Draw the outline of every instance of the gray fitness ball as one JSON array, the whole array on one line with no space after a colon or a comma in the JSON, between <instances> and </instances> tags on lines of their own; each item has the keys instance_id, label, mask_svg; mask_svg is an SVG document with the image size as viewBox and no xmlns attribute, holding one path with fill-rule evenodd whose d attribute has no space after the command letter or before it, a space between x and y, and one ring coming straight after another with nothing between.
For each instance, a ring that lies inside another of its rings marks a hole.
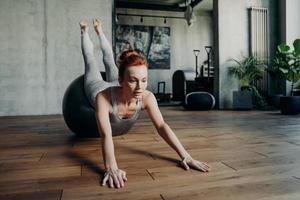
<instances>
[{"instance_id":1,"label":"gray fitness ball","mask_svg":"<svg viewBox=\"0 0 300 200\"><path fill-rule=\"evenodd\" d=\"M87 98L84 91L84 77L85 76L81 75L72 82L67 89L64 95L63 100L63 116L66 123L69 128L76 136L81 137L99 137L95 114L95 109L92 107Z\"/></svg>"}]
</instances>

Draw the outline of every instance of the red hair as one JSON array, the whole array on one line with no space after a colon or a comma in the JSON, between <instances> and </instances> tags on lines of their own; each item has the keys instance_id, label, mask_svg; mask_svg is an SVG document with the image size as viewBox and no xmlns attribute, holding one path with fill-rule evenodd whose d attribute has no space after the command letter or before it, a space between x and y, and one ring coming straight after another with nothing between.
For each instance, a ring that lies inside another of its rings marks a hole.
<instances>
[{"instance_id":1,"label":"red hair","mask_svg":"<svg viewBox=\"0 0 300 200\"><path fill-rule=\"evenodd\" d=\"M148 67L148 64L145 58L139 54L135 51L130 49L127 49L122 52L119 58L118 64L119 70L119 78L123 79L124 77L126 67L127 68L133 66L146 65L144 66Z\"/></svg>"}]
</instances>

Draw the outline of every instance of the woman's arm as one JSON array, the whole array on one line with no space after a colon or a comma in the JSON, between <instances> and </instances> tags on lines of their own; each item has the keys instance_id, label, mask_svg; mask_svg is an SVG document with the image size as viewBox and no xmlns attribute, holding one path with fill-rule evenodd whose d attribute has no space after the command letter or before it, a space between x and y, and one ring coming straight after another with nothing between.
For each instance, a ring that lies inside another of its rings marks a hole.
<instances>
[{"instance_id":1,"label":"woman's arm","mask_svg":"<svg viewBox=\"0 0 300 200\"><path fill-rule=\"evenodd\" d=\"M96 116L98 128L100 133L101 133L103 158L106 171L106 173L103 180L103 184L104 186L108 180L110 187L114 187L114 183L117 188L125 186L123 182L127 180L125 172L119 169L116 160L114 150L114 146L112 136L112 132L111 125L109 119L109 108L110 106L108 101L103 94L104 93L99 93L96 98Z\"/></svg>"},{"instance_id":2,"label":"woman's arm","mask_svg":"<svg viewBox=\"0 0 300 200\"><path fill-rule=\"evenodd\" d=\"M101 135L103 157L105 168L107 169L111 167L117 168L117 163L115 157L114 150L114 146L112 136L112 131L109 119L109 105L106 99L103 94L99 93L96 98L96 116L98 128Z\"/></svg>"},{"instance_id":3,"label":"woman's arm","mask_svg":"<svg viewBox=\"0 0 300 200\"><path fill-rule=\"evenodd\" d=\"M145 108L147 111L155 127L159 134L169 145L171 147L176 151L181 158L182 159L182 163L185 169L189 169L189 165L190 166L199 170L204 171L209 171L209 166L205 163L194 160L188 153L180 142L175 134L172 130L164 120L157 104L157 102L155 97L150 91L146 98L145 96L144 104Z\"/></svg>"}]
</instances>

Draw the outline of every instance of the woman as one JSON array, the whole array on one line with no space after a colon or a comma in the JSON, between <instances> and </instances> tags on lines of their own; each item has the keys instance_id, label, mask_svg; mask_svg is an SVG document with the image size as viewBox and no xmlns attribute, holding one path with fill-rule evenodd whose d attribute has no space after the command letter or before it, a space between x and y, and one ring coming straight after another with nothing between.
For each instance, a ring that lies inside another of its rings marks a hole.
<instances>
[{"instance_id":1,"label":"woman","mask_svg":"<svg viewBox=\"0 0 300 200\"><path fill-rule=\"evenodd\" d=\"M104 34L99 20L95 18L93 21L94 29L99 37L101 50L103 54L103 60L106 72L107 82L103 80L95 63L93 52L93 45L88 34L88 25L86 20L80 21L82 48L85 66L85 76L84 85L86 94L90 102L95 108L98 128L102 138L102 147L104 163L106 171L103 180L102 185L106 185L108 181L110 187L114 187L118 188L123 187L126 180L126 172L118 168L115 156L112 136L123 134L129 131L129 130L137 119L141 110L146 110L150 117L159 134L178 154L182 158L181 164L187 171L190 167L207 173L211 169L207 164L193 159L184 148L174 133L164 121L157 104L155 97L151 92L146 90L147 84L147 61L141 56L133 50L127 50L122 53L120 57L118 69L114 62L112 50Z\"/></svg>"}]
</instances>

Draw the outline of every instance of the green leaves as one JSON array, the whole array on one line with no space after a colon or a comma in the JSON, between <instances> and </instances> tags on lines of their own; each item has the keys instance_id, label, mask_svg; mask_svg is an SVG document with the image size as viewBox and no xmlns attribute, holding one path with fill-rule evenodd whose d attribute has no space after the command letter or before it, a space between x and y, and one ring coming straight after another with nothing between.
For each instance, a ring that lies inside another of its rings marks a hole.
<instances>
[{"instance_id":1,"label":"green leaves","mask_svg":"<svg viewBox=\"0 0 300 200\"><path fill-rule=\"evenodd\" d=\"M287 74L288 72L288 70L283 68L279 68L279 69L282 73Z\"/></svg>"},{"instance_id":2,"label":"green leaves","mask_svg":"<svg viewBox=\"0 0 300 200\"><path fill-rule=\"evenodd\" d=\"M251 57L247 57L240 61L233 59L230 60L234 62L235 62L236 65L229 67L229 73L239 78L241 86L247 86L252 84L253 82L262 78L262 76L265 66L263 65L258 64L258 62L255 58Z\"/></svg>"},{"instance_id":3,"label":"green leaves","mask_svg":"<svg viewBox=\"0 0 300 200\"><path fill-rule=\"evenodd\" d=\"M292 89L293 91L293 87L294 83L300 80L300 39L296 39L293 43L294 50L289 49L291 48L285 43L283 43L277 46L277 50L276 55L273 61L272 71L277 71L287 80L291 82L292 82ZM292 91L291 90L291 93L292 95Z\"/></svg>"},{"instance_id":4,"label":"green leaves","mask_svg":"<svg viewBox=\"0 0 300 200\"><path fill-rule=\"evenodd\" d=\"M235 76L239 79L241 88L246 88L250 91L251 91L254 96L255 102L256 107L259 109L263 109L265 108L267 104L264 98L259 92L255 86L254 83L258 80L262 78L263 72L266 67L265 65L259 63L255 58L251 57L245 57L244 59L240 61L233 59L229 60L232 61L236 64L228 68L229 69L229 73Z\"/></svg>"},{"instance_id":5,"label":"green leaves","mask_svg":"<svg viewBox=\"0 0 300 200\"><path fill-rule=\"evenodd\" d=\"M295 56L298 57L300 56L300 39L296 39L293 43L294 48Z\"/></svg>"},{"instance_id":6,"label":"green leaves","mask_svg":"<svg viewBox=\"0 0 300 200\"><path fill-rule=\"evenodd\" d=\"M279 46L278 44L277 50L281 53L289 53L287 52L291 49L290 48L287 44L283 43L282 42Z\"/></svg>"}]
</instances>

